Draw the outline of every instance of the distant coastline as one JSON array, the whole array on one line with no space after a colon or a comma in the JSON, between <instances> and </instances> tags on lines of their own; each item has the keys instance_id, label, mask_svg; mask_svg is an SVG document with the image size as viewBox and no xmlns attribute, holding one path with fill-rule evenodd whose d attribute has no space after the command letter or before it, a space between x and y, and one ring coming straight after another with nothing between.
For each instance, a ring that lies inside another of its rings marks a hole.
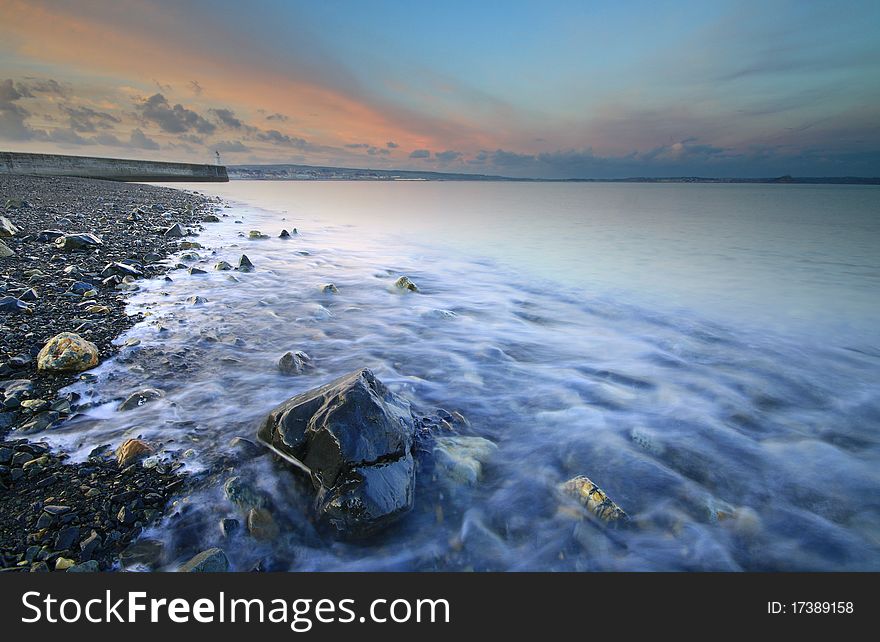
<instances>
[{"instance_id":1,"label":"distant coastline","mask_svg":"<svg viewBox=\"0 0 880 642\"><path fill-rule=\"evenodd\" d=\"M754 178L732 178L687 176L673 177L580 178L547 179L541 178L520 178L495 175L405 170L365 169L340 167L284 164L256 164L252 165L227 165L229 180L271 180L294 181L332 180L351 181L462 181L549 182L620 183L720 183L743 184L789 184L880 185L880 177L795 177L787 175L778 177Z\"/></svg>"}]
</instances>

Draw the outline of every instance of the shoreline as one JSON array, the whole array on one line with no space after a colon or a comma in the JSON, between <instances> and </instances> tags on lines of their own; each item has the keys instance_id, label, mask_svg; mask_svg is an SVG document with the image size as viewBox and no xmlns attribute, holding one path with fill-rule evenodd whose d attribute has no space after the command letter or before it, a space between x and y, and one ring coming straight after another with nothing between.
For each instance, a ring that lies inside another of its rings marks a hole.
<instances>
[{"instance_id":1,"label":"shoreline","mask_svg":"<svg viewBox=\"0 0 880 642\"><path fill-rule=\"evenodd\" d=\"M68 464L66 454L52 451L39 441L39 433L76 415L79 398L74 392L59 396L59 391L78 380L90 381L89 372L49 372L37 369L38 353L49 338L63 332L74 332L95 346L102 363L120 350L112 342L143 317L125 314L126 302L140 279L159 278L176 266L164 261L173 253L193 246L189 231L196 234L206 216L213 213L218 200L170 188L91 179L0 175L0 216L5 217L0 260L0 296L5 306L0 314L0 479L0 572L64 570L72 564L78 570L110 570L126 547L149 525L160 518L172 493L184 482L173 462L147 467L116 460L112 450L98 448L84 463ZM101 243L84 248L66 249L54 241L65 232L95 234Z\"/></svg>"}]
</instances>

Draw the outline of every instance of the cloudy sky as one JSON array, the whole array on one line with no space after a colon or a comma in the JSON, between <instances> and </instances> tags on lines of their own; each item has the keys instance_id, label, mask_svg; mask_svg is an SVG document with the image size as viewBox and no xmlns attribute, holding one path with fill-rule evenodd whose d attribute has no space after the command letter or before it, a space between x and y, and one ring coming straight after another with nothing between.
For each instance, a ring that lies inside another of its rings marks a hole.
<instances>
[{"instance_id":1,"label":"cloudy sky","mask_svg":"<svg viewBox=\"0 0 880 642\"><path fill-rule=\"evenodd\" d=\"M542 177L880 175L880 1L727 0L498 2L445 0L441 2L383 1L200 0L0 1L0 149L211 162L216 149L227 164L280 162L465 172Z\"/></svg>"}]
</instances>

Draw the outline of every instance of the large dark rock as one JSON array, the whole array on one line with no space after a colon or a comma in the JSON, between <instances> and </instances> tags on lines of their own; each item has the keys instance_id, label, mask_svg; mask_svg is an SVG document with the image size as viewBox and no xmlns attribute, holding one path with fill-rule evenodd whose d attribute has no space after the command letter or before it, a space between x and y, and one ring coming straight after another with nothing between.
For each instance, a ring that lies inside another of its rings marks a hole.
<instances>
[{"instance_id":1,"label":"large dark rock","mask_svg":"<svg viewBox=\"0 0 880 642\"><path fill-rule=\"evenodd\" d=\"M394 394L366 368L344 376L328 384L293 397L276 408L269 414L258 432L259 438L287 459L309 473L317 493L317 510L319 517L343 534L353 536L370 534L406 513L412 506L415 481L415 467L412 452L415 429L410 405Z\"/></svg>"}]
</instances>

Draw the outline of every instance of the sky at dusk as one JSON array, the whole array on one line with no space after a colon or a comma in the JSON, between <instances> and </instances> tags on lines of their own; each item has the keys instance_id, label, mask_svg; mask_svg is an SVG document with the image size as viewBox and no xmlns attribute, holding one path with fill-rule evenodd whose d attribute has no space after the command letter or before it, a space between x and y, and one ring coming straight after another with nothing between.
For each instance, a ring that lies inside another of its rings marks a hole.
<instances>
[{"instance_id":1,"label":"sky at dusk","mask_svg":"<svg viewBox=\"0 0 880 642\"><path fill-rule=\"evenodd\" d=\"M770 0L759 2L696 1L544 2L238 1L0 1L0 149L212 163L217 149L225 164L291 163L480 173L522 177L569 178L690 175L731 177L880 175L880 3L875 0L822 2Z\"/></svg>"}]
</instances>

